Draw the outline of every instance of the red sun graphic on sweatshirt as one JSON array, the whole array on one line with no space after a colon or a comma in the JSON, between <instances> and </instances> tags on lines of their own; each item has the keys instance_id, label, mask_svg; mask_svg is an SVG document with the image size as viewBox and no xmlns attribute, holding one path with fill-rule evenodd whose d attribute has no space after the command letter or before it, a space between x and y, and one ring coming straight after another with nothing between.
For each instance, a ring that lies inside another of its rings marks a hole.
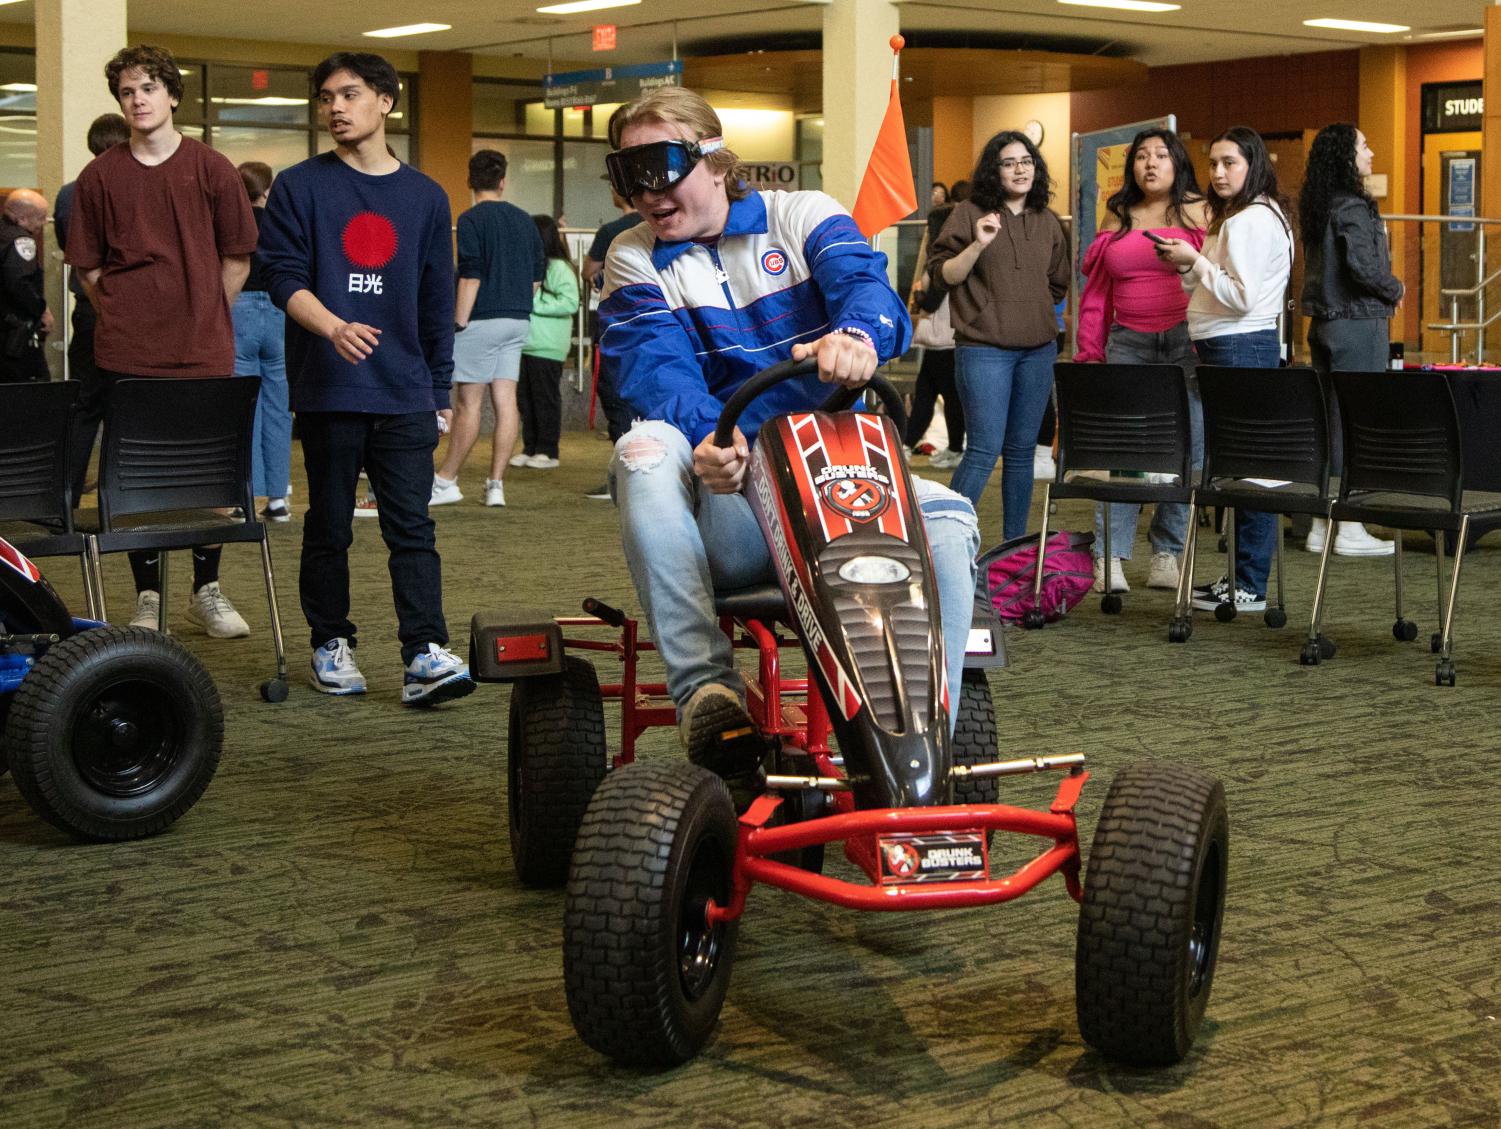
<instances>
[{"instance_id":1,"label":"red sun graphic on sweatshirt","mask_svg":"<svg viewBox=\"0 0 1501 1129\"><path fill-rule=\"evenodd\" d=\"M369 211L357 213L346 225L342 234L343 250L350 262L357 266L368 269L380 269L393 259L398 247L398 237L394 225L385 216Z\"/></svg>"}]
</instances>

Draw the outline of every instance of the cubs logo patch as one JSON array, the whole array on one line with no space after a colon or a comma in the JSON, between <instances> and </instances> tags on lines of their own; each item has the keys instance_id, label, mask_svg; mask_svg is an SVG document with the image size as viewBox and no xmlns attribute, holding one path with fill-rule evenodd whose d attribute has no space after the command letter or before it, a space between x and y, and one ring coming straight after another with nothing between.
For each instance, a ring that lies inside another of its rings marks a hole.
<instances>
[{"instance_id":1,"label":"cubs logo patch","mask_svg":"<svg viewBox=\"0 0 1501 1129\"><path fill-rule=\"evenodd\" d=\"M778 276L786 272L788 265L788 261L784 252L778 248L770 248L761 255L760 261L762 269L769 275Z\"/></svg>"},{"instance_id":2,"label":"cubs logo patch","mask_svg":"<svg viewBox=\"0 0 1501 1129\"><path fill-rule=\"evenodd\" d=\"M856 522L867 523L879 517L889 505L890 497L886 484L875 479L857 478L846 478L824 483L820 489L821 496L828 505L843 516Z\"/></svg>"}]
</instances>

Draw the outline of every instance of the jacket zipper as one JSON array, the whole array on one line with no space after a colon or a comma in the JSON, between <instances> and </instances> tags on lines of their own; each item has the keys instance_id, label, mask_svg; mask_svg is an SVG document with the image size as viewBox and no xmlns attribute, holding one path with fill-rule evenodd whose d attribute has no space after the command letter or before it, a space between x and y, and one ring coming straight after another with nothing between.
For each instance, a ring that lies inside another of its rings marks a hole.
<instances>
[{"instance_id":1,"label":"jacket zipper","mask_svg":"<svg viewBox=\"0 0 1501 1129\"><path fill-rule=\"evenodd\" d=\"M715 279L720 285L731 310L737 308L728 284L728 276L722 265L717 248L717 244L706 244L705 246L711 258L715 271Z\"/></svg>"}]
</instances>

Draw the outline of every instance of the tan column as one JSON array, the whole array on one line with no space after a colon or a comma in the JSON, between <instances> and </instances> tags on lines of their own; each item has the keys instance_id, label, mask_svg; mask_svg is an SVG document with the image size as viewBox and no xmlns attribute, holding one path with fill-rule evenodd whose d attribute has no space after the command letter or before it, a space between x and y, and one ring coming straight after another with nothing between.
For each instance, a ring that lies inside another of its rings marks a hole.
<instances>
[{"instance_id":1,"label":"tan column","mask_svg":"<svg viewBox=\"0 0 1501 1129\"><path fill-rule=\"evenodd\" d=\"M104 65L127 41L126 0L35 0L35 71L37 78L37 167L39 188L50 199L92 159L86 145L87 127L98 114L119 110L105 82Z\"/></svg>"},{"instance_id":2,"label":"tan column","mask_svg":"<svg viewBox=\"0 0 1501 1129\"><path fill-rule=\"evenodd\" d=\"M824 13L822 48L824 136L822 166L823 189L846 207L852 207L889 98L892 55L888 40L900 30L898 6L885 0L831 0Z\"/></svg>"},{"instance_id":3,"label":"tan column","mask_svg":"<svg viewBox=\"0 0 1501 1129\"><path fill-rule=\"evenodd\" d=\"M422 171L437 181L447 191L454 217L472 205L467 182L473 119L472 82L472 55L467 53L424 51L419 53L420 92L418 110L419 147L418 162Z\"/></svg>"},{"instance_id":4,"label":"tan column","mask_svg":"<svg viewBox=\"0 0 1501 1129\"><path fill-rule=\"evenodd\" d=\"M1501 6L1486 6L1485 17L1483 90L1485 97L1482 149L1484 156L1482 160L1481 214L1488 217L1501 216ZM1489 239L1498 233L1494 228L1487 233Z\"/></svg>"},{"instance_id":5,"label":"tan column","mask_svg":"<svg viewBox=\"0 0 1501 1129\"><path fill-rule=\"evenodd\" d=\"M1359 75L1359 127L1374 151L1373 174L1387 177L1387 192L1376 201L1383 213L1400 212L1405 199L1406 107L1406 47L1378 46L1361 48ZM1400 278L1408 239L1422 237L1409 223L1394 223L1390 227L1392 261ZM1392 339L1403 339L1406 322L1400 313L1390 324ZM1402 278L1416 297L1419 283L1417 278Z\"/></svg>"}]
</instances>

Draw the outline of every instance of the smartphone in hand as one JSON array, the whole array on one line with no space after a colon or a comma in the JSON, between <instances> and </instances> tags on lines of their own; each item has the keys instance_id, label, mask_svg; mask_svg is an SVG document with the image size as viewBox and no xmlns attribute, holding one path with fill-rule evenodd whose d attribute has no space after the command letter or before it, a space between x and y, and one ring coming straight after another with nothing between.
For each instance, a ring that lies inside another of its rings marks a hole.
<instances>
[{"instance_id":1,"label":"smartphone in hand","mask_svg":"<svg viewBox=\"0 0 1501 1129\"><path fill-rule=\"evenodd\" d=\"M1160 245L1166 244L1169 240L1149 230L1143 230L1144 236L1155 244Z\"/></svg>"}]
</instances>

